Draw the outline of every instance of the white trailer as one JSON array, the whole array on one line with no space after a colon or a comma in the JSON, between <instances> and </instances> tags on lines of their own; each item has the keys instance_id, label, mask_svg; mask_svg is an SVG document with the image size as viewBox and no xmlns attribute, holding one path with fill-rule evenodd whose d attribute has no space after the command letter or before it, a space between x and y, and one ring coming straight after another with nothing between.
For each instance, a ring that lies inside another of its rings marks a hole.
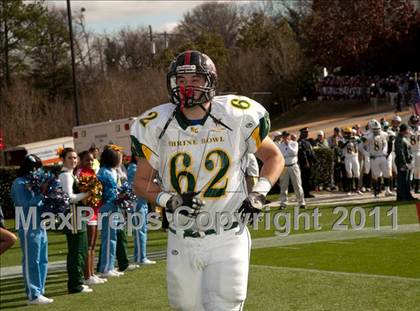
<instances>
[{"instance_id":1,"label":"white trailer","mask_svg":"<svg viewBox=\"0 0 420 311\"><path fill-rule=\"evenodd\" d=\"M74 148L73 137L67 136L68 137L63 137L47 140L24 144L13 147L6 148L4 151L6 164L11 166L20 164L26 154L34 154L38 156L42 161L44 165L53 165L62 162L57 153L58 148L64 148L69 147Z\"/></svg>"},{"instance_id":2,"label":"white trailer","mask_svg":"<svg viewBox=\"0 0 420 311\"><path fill-rule=\"evenodd\" d=\"M87 150L92 147L97 147L101 152L106 144L114 144L123 147L123 152L129 156L131 153L130 148L131 144L130 135L131 124L138 118L124 118L126 119L112 120L104 122L78 126L74 127L73 130L74 145L77 153Z\"/></svg>"}]
</instances>

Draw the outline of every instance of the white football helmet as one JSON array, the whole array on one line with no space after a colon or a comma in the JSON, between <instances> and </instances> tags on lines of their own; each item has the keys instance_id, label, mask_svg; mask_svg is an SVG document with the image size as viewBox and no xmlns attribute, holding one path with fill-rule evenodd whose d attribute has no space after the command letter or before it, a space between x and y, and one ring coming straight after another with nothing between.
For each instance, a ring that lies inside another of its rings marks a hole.
<instances>
[{"instance_id":1,"label":"white football helmet","mask_svg":"<svg viewBox=\"0 0 420 311\"><path fill-rule=\"evenodd\" d=\"M394 115L392 119L392 121L395 121L401 123L402 121L401 117L397 115Z\"/></svg>"},{"instance_id":2,"label":"white football helmet","mask_svg":"<svg viewBox=\"0 0 420 311\"><path fill-rule=\"evenodd\" d=\"M368 124L370 129L374 135L379 135L381 131L381 124L375 119L371 119Z\"/></svg>"}]
</instances>

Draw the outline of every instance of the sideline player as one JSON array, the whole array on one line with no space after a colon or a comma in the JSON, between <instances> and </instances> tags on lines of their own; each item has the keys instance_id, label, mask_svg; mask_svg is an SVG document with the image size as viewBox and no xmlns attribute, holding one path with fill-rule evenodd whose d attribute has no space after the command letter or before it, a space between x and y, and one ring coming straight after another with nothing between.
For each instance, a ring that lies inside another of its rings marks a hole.
<instances>
[{"instance_id":1,"label":"sideline player","mask_svg":"<svg viewBox=\"0 0 420 311\"><path fill-rule=\"evenodd\" d=\"M355 193L361 195L359 179L360 177L360 166L358 156L358 150L359 150L357 142L351 127L347 127L343 129L344 140L341 144L344 156L344 161L346 173L346 190L350 196L352 194L353 184L355 188Z\"/></svg>"},{"instance_id":2,"label":"sideline player","mask_svg":"<svg viewBox=\"0 0 420 311\"><path fill-rule=\"evenodd\" d=\"M258 103L246 97L233 95L215 96L217 77L215 65L207 55L197 51L187 51L178 55L171 63L167 77L167 85L171 103L160 105L144 113L132 127L132 147L140 158L134 184L137 195L166 208L172 219L169 227L167 255L167 283L169 303L174 308L180 310L241 310L246 297L251 240L247 229L241 231L237 221L230 221L220 230L214 221L222 213L241 212L243 217L261 209L268 191L277 180L284 165L284 160L279 150L269 137L270 123L267 111ZM263 163L258 182L248 195L244 176L248 153L254 153ZM186 215L192 223L187 230L178 220L179 210L185 211L185 206L189 207L190 213ZM208 221L211 225L204 229L197 220L200 215L208 215ZM161 186L152 182L155 176L161 180Z\"/></svg>"},{"instance_id":3,"label":"sideline player","mask_svg":"<svg viewBox=\"0 0 420 311\"><path fill-rule=\"evenodd\" d=\"M375 197L377 197L381 191L381 179L382 175L384 179L385 191L385 196L392 196L396 195L390 190L390 184L391 168L387 159L388 153L388 135L383 131L382 131L380 123L374 119L369 121L369 125L370 133L368 139L368 149L371 159L372 185Z\"/></svg>"},{"instance_id":4,"label":"sideline player","mask_svg":"<svg viewBox=\"0 0 420 311\"><path fill-rule=\"evenodd\" d=\"M414 184L414 192L419 194L420 178L420 123L419 116L413 114L409 119L408 123L409 127L410 136L409 138L414 159L414 163L412 172L413 176Z\"/></svg>"}]
</instances>

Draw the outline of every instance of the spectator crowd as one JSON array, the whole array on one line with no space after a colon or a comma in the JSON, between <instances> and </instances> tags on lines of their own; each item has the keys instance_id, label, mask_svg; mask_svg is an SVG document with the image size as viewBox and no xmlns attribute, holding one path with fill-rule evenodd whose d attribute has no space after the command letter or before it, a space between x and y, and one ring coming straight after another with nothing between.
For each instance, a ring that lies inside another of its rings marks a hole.
<instances>
[{"instance_id":1,"label":"spectator crowd","mask_svg":"<svg viewBox=\"0 0 420 311\"><path fill-rule=\"evenodd\" d=\"M407 74L391 75L386 77L374 76L363 77L359 75L353 76L347 76L329 75L321 79L315 83L315 89L319 99L324 100L364 99L369 99L376 108L378 99L384 99L390 106L395 107L396 111L401 111L404 106L409 106L413 91L415 87L415 83L418 78L416 74L406 73Z\"/></svg>"},{"instance_id":2,"label":"spectator crowd","mask_svg":"<svg viewBox=\"0 0 420 311\"><path fill-rule=\"evenodd\" d=\"M285 159L285 167L279 180L280 188L280 207L284 209L287 205L287 193L289 189L289 181L291 181L296 198L300 207L305 208L305 199L315 197L309 192L313 190L343 191L349 195L361 195L365 192L372 192L376 198L383 192L385 196L396 196L397 201L408 201L415 200L410 189L419 194L420 178L420 135L419 118L416 114L409 117L408 124L402 123L401 116L395 115L389 122L383 119L379 121L372 119L363 127L357 124L352 127L334 128L333 135L327 138L323 131L319 131L316 138L308 138L309 128L301 128L299 136L291 134L287 131L271 133L271 136L281 151ZM320 171L329 172L328 180L316 181L312 175ZM316 155L322 155L322 159Z\"/></svg>"}]
</instances>

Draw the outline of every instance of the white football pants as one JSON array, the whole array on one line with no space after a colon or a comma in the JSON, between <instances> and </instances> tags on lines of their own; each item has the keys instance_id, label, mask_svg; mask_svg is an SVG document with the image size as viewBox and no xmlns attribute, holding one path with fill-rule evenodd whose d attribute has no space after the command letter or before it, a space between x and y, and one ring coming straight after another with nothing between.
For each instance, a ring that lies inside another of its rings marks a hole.
<instances>
[{"instance_id":1,"label":"white football pants","mask_svg":"<svg viewBox=\"0 0 420 311\"><path fill-rule=\"evenodd\" d=\"M347 176L349 178L359 178L360 176L360 163L359 165L358 155L354 155L352 156L346 156L344 160L345 167Z\"/></svg>"},{"instance_id":2,"label":"white football pants","mask_svg":"<svg viewBox=\"0 0 420 311\"><path fill-rule=\"evenodd\" d=\"M168 232L167 261L167 283L169 303L175 310L196 311L202 310L211 311L240 311L246 298L251 244L250 235L246 226L241 234L237 233L240 229L238 227L227 231L223 231L219 234L207 235L201 238L183 237L183 230L178 230L176 234Z\"/></svg>"},{"instance_id":3,"label":"white football pants","mask_svg":"<svg viewBox=\"0 0 420 311\"><path fill-rule=\"evenodd\" d=\"M380 178L378 177L390 178L391 174L391 169L390 164L388 160L385 156L382 156L371 159L371 164L372 178L375 179Z\"/></svg>"}]
</instances>

